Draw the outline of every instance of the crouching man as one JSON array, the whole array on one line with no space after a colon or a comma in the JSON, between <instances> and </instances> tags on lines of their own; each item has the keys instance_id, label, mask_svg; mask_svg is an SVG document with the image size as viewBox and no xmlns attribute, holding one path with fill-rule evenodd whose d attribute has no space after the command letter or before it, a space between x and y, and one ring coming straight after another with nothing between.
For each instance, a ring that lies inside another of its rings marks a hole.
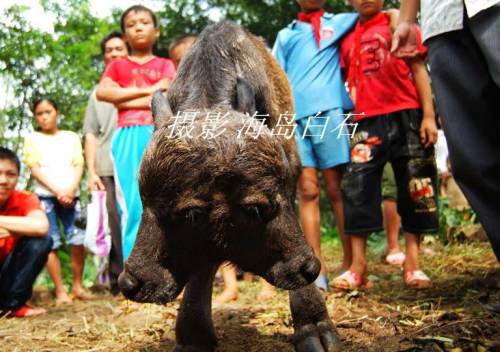
<instances>
[{"instance_id":1,"label":"crouching man","mask_svg":"<svg viewBox=\"0 0 500 352\"><path fill-rule=\"evenodd\" d=\"M37 197L29 192L15 190L20 170L20 162L15 153L5 147L0 147L0 313L18 317L30 317L43 314L47 311L42 308L35 308L25 303L31 298L33 284L37 276L45 265L52 245L52 240L47 234L49 226L46 216Z\"/></svg>"}]
</instances>

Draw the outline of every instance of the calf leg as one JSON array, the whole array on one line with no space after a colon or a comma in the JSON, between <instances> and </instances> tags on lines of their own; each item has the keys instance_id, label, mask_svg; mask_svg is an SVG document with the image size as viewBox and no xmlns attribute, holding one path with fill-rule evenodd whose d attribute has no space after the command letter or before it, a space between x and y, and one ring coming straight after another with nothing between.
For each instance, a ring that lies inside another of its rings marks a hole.
<instances>
[{"instance_id":1,"label":"calf leg","mask_svg":"<svg viewBox=\"0 0 500 352\"><path fill-rule=\"evenodd\" d=\"M311 284L301 289L290 291L289 296L294 328L293 343L297 352L336 352L342 350L342 343L335 327L328 315L325 301L315 285Z\"/></svg>"},{"instance_id":2,"label":"calf leg","mask_svg":"<svg viewBox=\"0 0 500 352\"><path fill-rule=\"evenodd\" d=\"M208 264L191 277L186 286L176 324L176 344L174 352L206 352L213 351L217 343L211 315L212 284L218 265L219 264Z\"/></svg>"}]
</instances>

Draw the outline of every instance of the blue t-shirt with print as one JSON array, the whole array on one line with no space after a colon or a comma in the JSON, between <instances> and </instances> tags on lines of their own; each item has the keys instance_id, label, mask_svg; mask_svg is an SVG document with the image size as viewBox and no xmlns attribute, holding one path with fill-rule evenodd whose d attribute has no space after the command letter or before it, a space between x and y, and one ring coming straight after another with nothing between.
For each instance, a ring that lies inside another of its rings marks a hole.
<instances>
[{"instance_id":1,"label":"blue t-shirt with print","mask_svg":"<svg viewBox=\"0 0 500 352\"><path fill-rule=\"evenodd\" d=\"M296 119L314 115L319 112L339 108L347 110L353 109L353 105L349 97L342 79L339 55L339 41L354 27L359 15L349 13L334 15L326 12L321 19L320 35L321 39L319 48L316 42L313 28L311 24L295 20L290 25L279 32L273 50L273 54L285 71L291 84L294 98Z\"/></svg>"}]
</instances>

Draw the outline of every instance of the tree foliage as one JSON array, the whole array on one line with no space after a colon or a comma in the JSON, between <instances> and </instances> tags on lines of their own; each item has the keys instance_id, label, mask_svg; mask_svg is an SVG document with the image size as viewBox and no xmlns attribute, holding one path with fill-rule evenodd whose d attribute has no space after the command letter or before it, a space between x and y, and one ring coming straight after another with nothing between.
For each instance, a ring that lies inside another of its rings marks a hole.
<instances>
[{"instance_id":1,"label":"tree foliage","mask_svg":"<svg viewBox=\"0 0 500 352\"><path fill-rule=\"evenodd\" d=\"M62 116L60 124L62 128L79 132L88 96L97 81L103 68L100 54L99 43L102 37L112 30L119 29L120 12L116 11L108 18L97 18L91 12L89 0L67 0L63 2L52 0L39 0L45 11L55 16L54 33L47 33L33 27L24 17L26 7L14 6L6 10L0 23L0 77L6 90L6 103L0 107L0 141L2 145L8 145L19 151L22 141L21 135L31 128L32 118L30 108L33 101L37 96L48 96L53 98L59 105ZM157 13L162 34L155 51L159 56L168 56L168 46L180 36L190 33L198 33L215 18L225 18L233 20L241 24L257 35L262 36L270 46L274 43L277 32L293 20L300 8L294 0L165 0L163 9ZM330 0L326 6L327 10L335 13L351 11L344 0ZM398 4L397 0L386 1L386 7L394 7Z\"/></svg>"},{"instance_id":2,"label":"tree foliage","mask_svg":"<svg viewBox=\"0 0 500 352\"><path fill-rule=\"evenodd\" d=\"M109 19L99 19L91 15L88 1L72 1L63 7L44 0L43 5L46 10L55 14L54 33L46 33L32 26L23 15L27 8L19 6L10 7L3 15L5 20L0 22L0 66L3 83L5 87L5 106L0 106L0 119L1 145L8 145L18 151L22 142L21 135L29 130L32 120L31 106L36 97L47 96L53 98L59 106L61 114L61 128L77 131L81 130L81 122L88 95L97 80L102 69L99 58L99 40L114 26Z\"/></svg>"}]
</instances>

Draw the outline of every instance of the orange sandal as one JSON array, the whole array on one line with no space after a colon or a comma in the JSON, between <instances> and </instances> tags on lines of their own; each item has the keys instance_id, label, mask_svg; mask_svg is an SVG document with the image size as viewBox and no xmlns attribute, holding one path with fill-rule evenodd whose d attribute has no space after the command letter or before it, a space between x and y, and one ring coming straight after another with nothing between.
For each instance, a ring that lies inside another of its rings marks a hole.
<instances>
[{"instance_id":1,"label":"orange sandal","mask_svg":"<svg viewBox=\"0 0 500 352\"><path fill-rule=\"evenodd\" d=\"M331 286L335 289L348 290L352 290L360 288L368 288L368 289L373 287L373 282L369 281L367 277L363 276L363 277L355 272L348 270L333 280Z\"/></svg>"},{"instance_id":2,"label":"orange sandal","mask_svg":"<svg viewBox=\"0 0 500 352\"><path fill-rule=\"evenodd\" d=\"M432 286L432 282L428 276L421 270L412 270L404 273L404 278L406 285L412 288L420 289L424 289L429 288Z\"/></svg>"}]
</instances>

